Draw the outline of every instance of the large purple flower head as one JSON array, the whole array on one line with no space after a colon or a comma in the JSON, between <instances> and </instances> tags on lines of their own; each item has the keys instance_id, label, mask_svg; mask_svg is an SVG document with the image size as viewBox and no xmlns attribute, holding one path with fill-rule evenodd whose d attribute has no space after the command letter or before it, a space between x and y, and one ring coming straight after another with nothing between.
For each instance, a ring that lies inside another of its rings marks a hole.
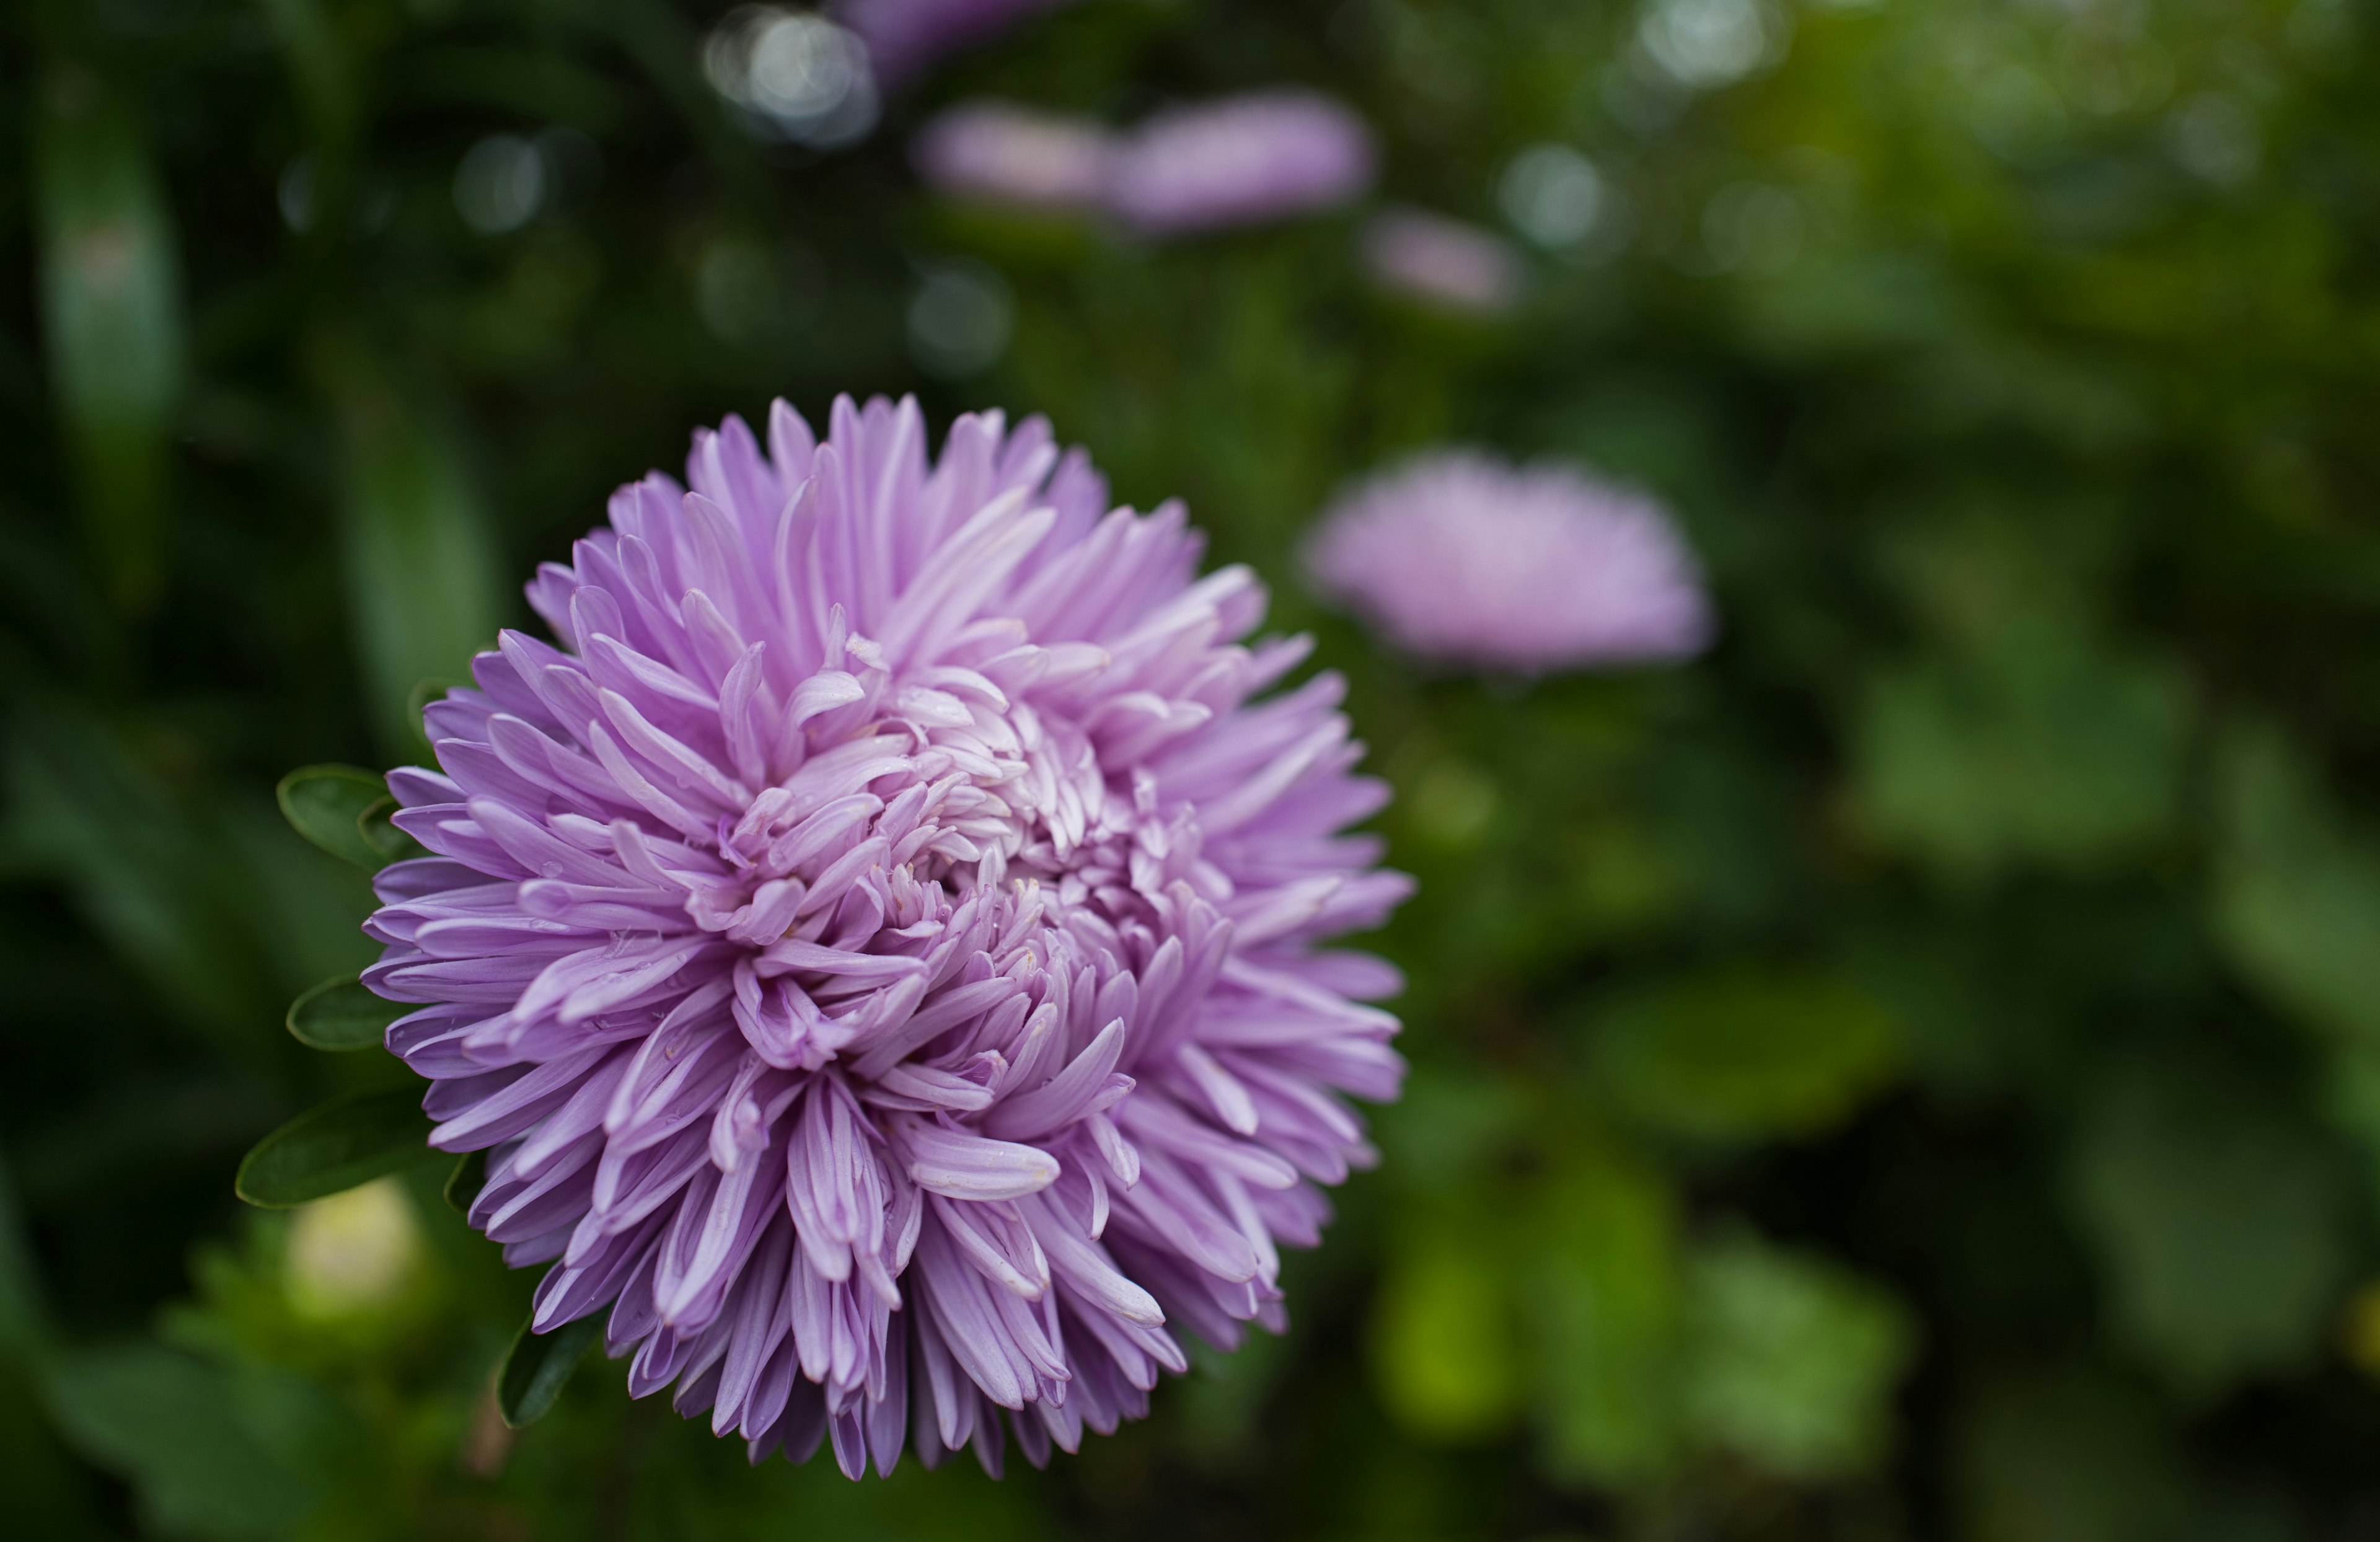
<instances>
[{"instance_id":1,"label":"large purple flower head","mask_svg":"<svg viewBox=\"0 0 2380 1542\"><path fill-rule=\"evenodd\" d=\"M1309 91L1275 90L1160 112L1140 126L1110 160L1110 206L1124 222L1148 234L1168 235L1265 222L1344 203L1368 189L1377 168L1373 139L1362 120L1342 103Z\"/></svg>"},{"instance_id":2,"label":"large purple flower head","mask_svg":"<svg viewBox=\"0 0 2380 1542\"><path fill-rule=\"evenodd\" d=\"M489 1153L472 1218L518 1266L549 1261L533 1319L541 1331L609 1306L608 1342L638 1396L675 1384L678 1409L802 1460L828 1436L845 1472L889 1471L910 1437L929 1464L969 1443L996 1470L1006 1423L1032 1460L1143 1412L1159 1370L1184 1368L1180 1330L1229 1347L1249 1321L1281 1326L1276 1247L1316 1242L1330 1184L1371 1155L1344 1097L1391 1098L1399 1080L1388 965L1321 942L1381 920L1408 887L1343 827L1379 807L1328 675L1257 700L1305 655L1302 638L1245 643L1265 599L1245 568L1196 576L1200 544L1179 506L1107 512L1105 483L1078 451L1061 456L1043 421L961 417L933 461L916 405L841 400L824 443L783 402L771 409L766 453L739 419L697 435L686 489L658 472L613 495L609 520L528 589L560 647L511 632L425 720L443 770L393 772L398 822L434 855L382 872L373 990L423 1006L390 1029L389 1046L426 1077L438 1148Z\"/></svg>"},{"instance_id":3,"label":"large purple flower head","mask_svg":"<svg viewBox=\"0 0 2380 1542\"><path fill-rule=\"evenodd\" d=\"M1684 658L1707 645L1714 625L1694 559L1663 509L1645 493L1558 464L1519 467L1472 451L1445 451L1418 457L1357 485L1327 514L1305 550L1307 568L1318 589L1355 610L1409 652L1434 661L1525 672Z\"/></svg>"}]
</instances>

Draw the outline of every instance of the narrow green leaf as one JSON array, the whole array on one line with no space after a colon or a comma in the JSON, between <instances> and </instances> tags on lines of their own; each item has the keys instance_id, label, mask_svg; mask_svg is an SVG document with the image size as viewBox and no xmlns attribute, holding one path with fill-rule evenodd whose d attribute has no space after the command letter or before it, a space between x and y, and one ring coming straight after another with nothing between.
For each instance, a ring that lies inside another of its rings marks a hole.
<instances>
[{"instance_id":1,"label":"narrow green leaf","mask_svg":"<svg viewBox=\"0 0 2380 1542\"><path fill-rule=\"evenodd\" d=\"M466 1153L458 1161L443 1186L443 1195L447 1204L457 1212L467 1215L486 1181L487 1159L484 1149Z\"/></svg>"},{"instance_id":2,"label":"narrow green leaf","mask_svg":"<svg viewBox=\"0 0 2380 1542\"><path fill-rule=\"evenodd\" d=\"M420 1111L417 1090L405 1087L346 1095L303 1113L267 1135L243 1160L236 1180L236 1192L247 1202L268 1209L291 1208L343 1191L439 1155L426 1145L431 1123Z\"/></svg>"},{"instance_id":3,"label":"narrow green leaf","mask_svg":"<svg viewBox=\"0 0 2380 1542\"><path fill-rule=\"evenodd\" d=\"M385 1001L352 978L343 977L325 981L304 993L290 1007L285 1022L291 1035L310 1048L331 1051L355 1050L381 1046L389 1025L412 1009L408 1004Z\"/></svg>"},{"instance_id":4,"label":"narrow green leaf","mask_svg":"<svg viewBox=\"0 0 2380 1542\"><path fill-rule=\"evenodd\" d=\"M550 1411L586 1351L598 1338L602 1319L601 1313L582 1317L542 1335L534 1333L525 1322L508 1352L497 1382L499 1409L506 1424L516 1429L533 1422Z\"/></svg>"},{"instance_id":5,"label":"narrow green leaf","mask_svg":"<svg viewBox=\"0 0 2380 1542\"><path fill-rule=\"evenodd\" d=\"M328 764L300 768L285 775L275 791L281 809L292 827L320 848L368 870L376 871L391 859L364 821L388 796L383 778L372 772L350 766Z\"/></svg>"},{"instance_id":6,"label":"narrow green leaf","mask_svg":"<svg viewBox=\"0 0 2380 1542\"><path fill-rule=\"evenodd\" d=\"M61 63L49 70L36 96L35 213L42 244L42 309L55 400L60 407L91 545L117 602L137 607L152 598L163 578L168 507L165 487L174 417L183 386L185 348L176 233L172 214L132 103L95 72L79 64Z\"/></svg>"}]
</instances>

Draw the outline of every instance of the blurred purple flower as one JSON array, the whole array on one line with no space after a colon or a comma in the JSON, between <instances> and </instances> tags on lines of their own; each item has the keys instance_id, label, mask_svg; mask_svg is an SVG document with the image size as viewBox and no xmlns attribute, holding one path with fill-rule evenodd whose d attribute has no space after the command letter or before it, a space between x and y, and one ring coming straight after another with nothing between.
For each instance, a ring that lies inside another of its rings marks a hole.
<instances>
[{"instance_id":1,"label":"blurred purple flower","mask_svg":"<svg viewBox=\"0 0 2380 1542\"><path fill-rule=\"evenodd\" d=\"M1286 91L1251 94L1164 111L1147 120L1118 150L1111 162L1109 206L1129 224L1149 234L1164 235L1259 223L1341 204L1360 195L1372 184L1376 150L1363 120L1336 101L1309 92Z\"/></svg>"},{"instance_id":2,"label":"blurred purple flower","mask_svg":"<svg viewBox=\"0 0 2380 1542\"><path fill-rule=\"evenodd\" d=\"M1512 252L1502 240L1478 227L1419 210L1395 209L1380 213L1365 228L1362 249L1366 267L1383 285L1431 302L1468 310L1495 311L1508 308L1518 295L1521 274Z\"/></svg>"},{"instance_id":3,"label":"blurred purple flower","mask_svg":"<svg viewBox=\"0 0 2380 1542\"><path fill-rule=\"evenodd\" d=\"M1476 453L1452 450L1424 455L1360 484L1329 512L1306 548L1307 567L1319 590L1354 609L1413 655L1439 661L1524 672L1682 658L1706 647L1714 625L1694 561L1664 510L1646 494L1556 465L1518 467Z\"/></svg>"},{"instance_id":4,"label":"blurred purple flower","mask_svg":"<svg viewBox=\"0 0 2380 1542\"><path fill-rule=\"evenodd\" d=\"M988 41L1026 18L1061 7L1072 0L841 0L833 8L834 18L866 42L877 79L889 87L900 84L944 55Z\"/></svg>"},{"instance_id":5,"label":"blurred purple flower","mask_svg":"<svg viewBox=\"0 0 2380 1542\"><path fill-rule=\"evenodd\" d=\"M1330 1184L1373 1156L1344 1098L1396 1095L1395 1019L1365 1002L1399 988L1389 965L1319 942L1383 919L1410 884L1376 866L1378 841L1339 832L1380 807L1328 675L1257 702L1306 655L1303 637L1245 644L1266 598L1244 567L1196 577L1201 543L1179 506L1107 512L1104 479L1037 419L961 417L934 463L916 404L841 399L824 443L781 401L762 448L740 419L696 435L686 491L658 472L613 494L609 519L528 588L560 648L510 632L425 719L444 772L395 771L396 821L435 854L382 872L372 990L425 1006L391 1027L389 1047L428 1078L437 1148L489 1153L472 1219L520 1266L552 1261L535 1295L540 1331L610 1306L607 1342L638 1397L674 1384L678 1410L800 1461L829 1438L844 1472L890 1471L909 1439L929 1465L967 1444L996 1472L1007 1427L1031 1461L1144 1412L1159 1370L1185 1368L1180 1330L1230 1348L1249 1321L1281 1328L1277 1246L1317 1242Z\"/></svg>"},{"instance_id":6,"label":"blurred purple flower","mask_svg":"<svg viewBox=\"0 0 2380 1542\"><path fill-rule=\"evenodd\" d=\"M1105 188L1113 142L1105 128L1089 121L996 102L978 102L954 107L931 119L912 142L912 159L925 181L945 191L1001 202L1048 208L1080 208L1097 204Z\"/></svg>"}]
</instances>

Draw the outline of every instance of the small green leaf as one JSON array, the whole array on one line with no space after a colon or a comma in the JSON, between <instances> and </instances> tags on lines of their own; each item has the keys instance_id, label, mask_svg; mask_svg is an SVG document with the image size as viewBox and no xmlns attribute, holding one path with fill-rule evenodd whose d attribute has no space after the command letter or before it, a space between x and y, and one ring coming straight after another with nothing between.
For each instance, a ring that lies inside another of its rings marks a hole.
<instances>
[{"instance_id":1,"label":"small green leaf","mask_svg":"<svg viewBox=\"0 0 2380 1542\"><path fill-rule=\"evenodd\" d=\"M2173 1386L2192 1395L2214 1395L2255 1378L2296 1373L2319 1358L2358 1257L2352 1191L2333 1147L2286 1102L2264 1094L2234 1067L2160 1054L2119 1065L2084 1111L2066 1159L2068 1196L2082 1245L2096 1257L2109 1336L2161 1370Z\"/></svg>"},{"instance_id":2,"label":"small green leaf","mask_svg":"<svg viewBox=\"0 0 2380 1542\"><path fill-rule=\"evenodd\" d=\"M394 797L383 797L362 811L356 821L364 842L376 852L383 864L425 855L424 849L402 830L393 824L392 817L400 807Z\"/></svg>"},{"instance_id":3,"label":"small green leaf","mask_svg":"<svg viewBox=\"0 0 2380 1542\"><path fill-rule=\"evenodd\" d=\"M474 1150L464 1155L458 1161L443 1186L443 1195L447 1204L457 1212L467 1215L486 1181L487 1159L485 1150Z\"/></svg>"},{"instance_id":4,"label":"small green leaf","mask_svg":"<svg viewBox=\"0 0 2380 1542\"><path fill-rule=\"evenodd\" d=\"M453 690L468 686L470 682L444 676L432 676L418 680L407 694L407 710L409 717L417 722L421 719L429 707L442 700Z\"/></svg>"},{"instance_id":5,"label":"small green leaf","mask_svg":"<svg viewBox=\"0 0 2380 1542\"><path fill-rule=\"evenodd\" d=\"M535 1334L525 1322L508 1352L497 1382L499 1409L506 1424L516 1429L536 1421L549 1412L587 1350L599 1335L602 1318L600 1313L577 1319L545 1334Z\"/></svg>"},{"instance_id":6,"label":"small green leaf","mask_svg":"<svg viewBox=\"0 0 2380 1542\"><path fill-rule=\"evenodd\" d=\"M412 759L429 757L434 761L435 751L425 714L430 707L443 700L452 690L468 687L472 682L443 676L431 676L417 681L406 696L405 720L412 734Z\"/></svg>"},{"instance_id":7,"label":"small green leaf","mask_svg":"<svg viewBox=\"0 0 2380 1542\"><path fill-rule=\"evenodd\" d=\"M338 1193L438 1155L425 1142L432 1125L419 1109L418 1092L410 1087L346 1095L301 1114L264 1137L241 1162L235 1189L245 1201L265 1208L286 1208Z\"/></svg>"},{"instance_id":8,"label":"small green leaf","mask_svg":"<svg viewBox=\"0 0 2380 1542\"><path fill-rule=\"evenodd\" d=\"M330 1051L346 1051L381 1046L389 1025L414 1008L407 1004L385 1001L351 977L329 979L305 992L291 1005L285 1020L289 1033L310 1048Z\"/></svg>"},{"instance_id":9,"label":"small green leaf","mask_svg":"<svg viewBox=\"0 0 2380 1542\"><path fill-rule=\"evenodd\" d=\"M1389 1410L1407 1427L1427 1438L1459 1442L1493 1435L1508 1422L1522 1401L1524 1375L1516 1339L1510 1263L1490 1237L1453 1216L1420 1222L1392 1249L1372 1321L1372 1351L1377 1378Z\"/></svg>"},{"instance_id":10,"label":"small green leaf","mask_svg":"<svg viewBox=\"0 0 2380 1542\"><path fill-rule=\"evenodd\" d=\"M2380 1044L2380 844L2339 806L2311 753L2268 724L2246 724L2229 730L2216 757L2217 823L2212 911L2215 937L2250 984L2308 1024L2369 1045Z\"/></svg>"},{"instance_id":11,"label":"small green leaf","mask_svg":"<svg viewBox=\"0 0 2380 1542\"><path fill-rule=\"evenodd\" d=\"M1657 1484L1680 1457L1675 1387L1681 1300L1678 1196L1661 1174L1620 1151L1583 1151L1547 1176L1529 1236L1538 1257L1520 1263L1515 1284L1533 1333L1525 1372L1535 1380L1543 1462L1560 1477L1613 1487Z\"/></svg>"},{"instance_id":12,"label":"small green leaf","mask_svg":"<svg viewBox=\"0 0 2380 1542\"><path fill-rule=\"evenodd\" d=\"M1687 1416L1700 1435L1778 1475L1814 1484L1840 1478L1862 1470L1888 1450L1893 1429L1892 1394L1914 1354L1915 1330L1908 1310L1886 1290L1815 1254L1775 1246L1747 1231L1730 1230L1697 1249L1690 1263L1687 1290L1689 1346L1682 1381Z\"/></svg>"},{"instance_id":13,"label":"small green leaf","mask_svg":"<svg viewBox=\"0 0 2380 1542\"><path fill-rule=\"evenodd\" d=\"M391 860L363 821L378 806L389 800L384 780L377 774L356 767L326 764L301 768L287 774L275 790L281 809L294 829L322 849L372 872Z\"/></svg>"},{"instance_id":14,"label":"small green leaf","mask_svg":"<svg viewBox=\"0 0 2380 1542\"><path fill-rule=\"evenodd\" d=\"M1858 823L1882 846L1921 861L1949 879L1973 883L2022 866L2085 872L2137 856L2168 835L2180 816L2193 700L2188 676L2169 656L2103 639L2072 624L2045 622L1995 627L1987 642L1882 668L1871 679L1852 738L1852 793Z\"/></svg>"},{"instance_id":15,"label":"small green leaf","mask_svg":"<svg viewBox=\"0 0 2380 1542\"><path fill-rule=\"evenodd\" d=\"M340 1417L320 1390L287 1373L226 1370L152 1342L136 1342L77 1350L59 1358L48 1371L45 1402L66 1440L91 1463L128 1481L144 1535L211 1539L285 1537L297 1535L324 1487L298 1431L320 1431Z\"/></svg>"}]
</instances>

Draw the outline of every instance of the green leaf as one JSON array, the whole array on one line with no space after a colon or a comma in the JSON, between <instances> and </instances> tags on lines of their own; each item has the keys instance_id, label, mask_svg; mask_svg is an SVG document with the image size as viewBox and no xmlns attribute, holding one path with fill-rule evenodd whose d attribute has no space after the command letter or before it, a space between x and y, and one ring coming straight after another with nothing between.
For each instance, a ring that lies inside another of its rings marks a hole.
<instances>
[{"instance_id":1,"label":"green leaf","mask_svg":"<svg viewBox=\"0 0 2380 1542\"><path fill-rule=\"evenodd\" d=\"M1739 1230L1696 1249L1689 1267L1689 1326L1683 1396L1687 1417L1696 1435L1781 1476L1810 1484L1854 1475L1884 1454L1891 1439L1893 1393L1912 1359L1915 1333L1909 1313L1890 1294L1820 1257L1778 1247Z\"/></svg>"},{"instance_id":2,"label":"green leaf","mask_svg":"<svg viewBox=\"0 0 2380 1542\"><path fill-rule=\"evenodd\" d=\"M1731 965L1622 998L1602 1017L1594 1050L1597 1071L1614 1099L1635 1119L1668 1133L1703 1139L1737 1140L1815 1133L1839 1123L1889 1080L1899 1059L1894 1021L1865 993L1835 976L1800 968Z\"/></svg>"},{"instance_id":3,"label":"green leaf","mask_svg":"<svg viewBox=\"0 0 2380 1542\"><path fill-rule=\"evenodd\" d=\"M1530 1367L1536 1375L1546 1463L1559 1475L1620 1487L1658 1481L1679 1454L1674 1388L1680 1300L1676 1196L1658 1174L1616 1154L1597 1152L1572 1159L1546 1183L1532 1232L1539 1253L1522 1266L1523 1295L1535 1334Z\"/></svg>"},{"instance_id":4,"label":"green leaf","mask_svg":"<svg viewBox=\"0 0 2380 1542\"><path fill-rule=\"evenodd\" d=\"M2332 1153L2286 1105L2265 1103L2228 1067L2138 1062L2120 1069L2081 1123L2067 1174L2073 1210L2102 1268L2115 1334L2189 1393L2213 1393L2251 1376L2301 1368L2314 1356L2342 1291L2350 1258L2346 1184Z\"/></svg>"},{"instance_id":5,"label":"green leaf","mask_svg":"<svg viewBox=\"0 0 2380 1542\"><path fill-rule=\"evenodd\" d=\"M498 1406L506 1424L516 1428L530 1424L550 1411L586 1351L599 1338L603 1316L599 1312L564 1325L546 1334L536 1334L526 1322L510 1346L498 1378Z\"/></svg>"},{"instance_id":6,"label":"green leaf","mask_svg":"<svg viewBox=\"0 0 2380 1542\"><path fill-rule=\"evenodd\" d=\"M486 1181L487 1152L483 1149L468 1152L458 1160L441 1190L445 1202L458 1213L467 1215Z\"/></svg>"},{"instance_id":7,"label":"green leaf","mask_svg":"<svg viewBox=\"0 0 2380 1542\"><path fill-rule=\"evenodd\" d=\"M2246 978L2275 1003L2313 1025L2380 1046L2380 848L2345 820L2302 753L2274 729L2248 726L2228 734L2218 757L2219 817L2213 911L2216 935Z\"/></svg>"},{"instance_id":8,"label":"green leaf","mask_svg":"<svg viewBox=\"0 0 2380 1542\"><path fill-rule=\"evenodd\" d=\"M382 804L390 801L384 778L373 772L351 766L325 764L300 768L285 775L275 791L281 809L294 829L322 849L372 872L386 865L391 858L363 821Z\"/></svg>"},{"instance_id":9,"label":"green leaf","mask_svg":"<svg viewBox=\"0 0 2380 1542\"><path fill-rule=\"evenodd\" d=\"M1372 1321L1372 1355L1385 1402L1401 1423L1427 1438L1461 1441L1494 1434L1519 1407L1523 1387L1520 1353L1515 1340L1509 1260L1500 1256L1494 1239L1443 1217L1437 1223L1419 1223L1391 1252Z\"/></svg>"},{"instance_id":10,"label":"green leaf","mask_svg":"<svg viewBox=\"0 0 2380 1542\"><path fill-rule=\"evenodd\" d=\"M358 816L357 824L365 842L380 857L383 864L423 855L425 850L402 830L394 825L392 816L400 809L394 797L383 797Z\"/></svg>"},{"instance_id":11,"label":"green leaf","mask_svg":"<svg viewBox=\"0 0 2380 1542\"><path fill-rule=\"evenodd\" d=\"M240 1378L174 1351L145 1342L82 1351L57 1364L49 1378L48 1401L67 1440L92 1462L129 1478L150 1533L227 1541L287 1536L314 1506L321 1485L295 1452L274 1449L271 1401L309 1400L309 1390L285 1378Z\"/></svg>"},{"instance_id":12,"label":"green leaf","mask_svg":"<svg viewBox=\"0 0 2380 1542\"><path fill-rule=\"evenodd\" d=\"M42 246L41 298L55 402L61 410L89 536L116 601L136 607L152 599L163 581L169 505L165 488L175 413L183 389L186 355L174 216L128 97L84 65L61 62L48 71L35 94L35 211Z\"/></svg>"},{"instance_id":13,"label":"green leaf","mask_svg":"<svg viewBox=\"0 0 2380 1542\"><path fill-rule=\"evenodd\" d=\"M407 696L407 708L409 717L418 721L429 707L443 699L452 690L468 687L470 681L446 676L426 677L415 682Z\"/></svg>"},{"instance_id":14,"label":"green leaf","mask_svg":"<svg viewBox=\"0 0 2380 1542\"><path fill-rule=\"evenodd\" d=\"M378 1047L383 1043L388 1026L415 1008L407 1003L387 1002L350 977L327 980L302 994L290 1007L285 1022L290 1034L310 1048L331 1051L346 1051Z\"/></svg>"},{"instance_id":15,"label":"green leaf","mask_svg":"<svg viewBox=\"0 0 2380 1542\"><path fill-rule=\"evenodd\" d=\"M2085 870L2139 852L2173 828L2180 807L2181 763L2192 709L2187 677L2163 656L2112 649L2065 625L2010 625L1973 647L1878 673L1871 684L1853 744L1853 805L1871 837L1959 880L1978 880L2020 864Z\"/></svg>"},{"instance_id":16,"label":"green leaf","mask_svg":"<svg viewBox=\"0 0 2380 1542\"><path fill-rule=\"evenodd\" d=\"M432 1124L420 1110L419 1091L410 1087L346 1095L301 1114L264 1137L242 1160L236 1181L237 1193L249 1204L268 1208L290 1208L334 1194L440 1155L425 1144Z\"/></svg>"}]
</instances>

